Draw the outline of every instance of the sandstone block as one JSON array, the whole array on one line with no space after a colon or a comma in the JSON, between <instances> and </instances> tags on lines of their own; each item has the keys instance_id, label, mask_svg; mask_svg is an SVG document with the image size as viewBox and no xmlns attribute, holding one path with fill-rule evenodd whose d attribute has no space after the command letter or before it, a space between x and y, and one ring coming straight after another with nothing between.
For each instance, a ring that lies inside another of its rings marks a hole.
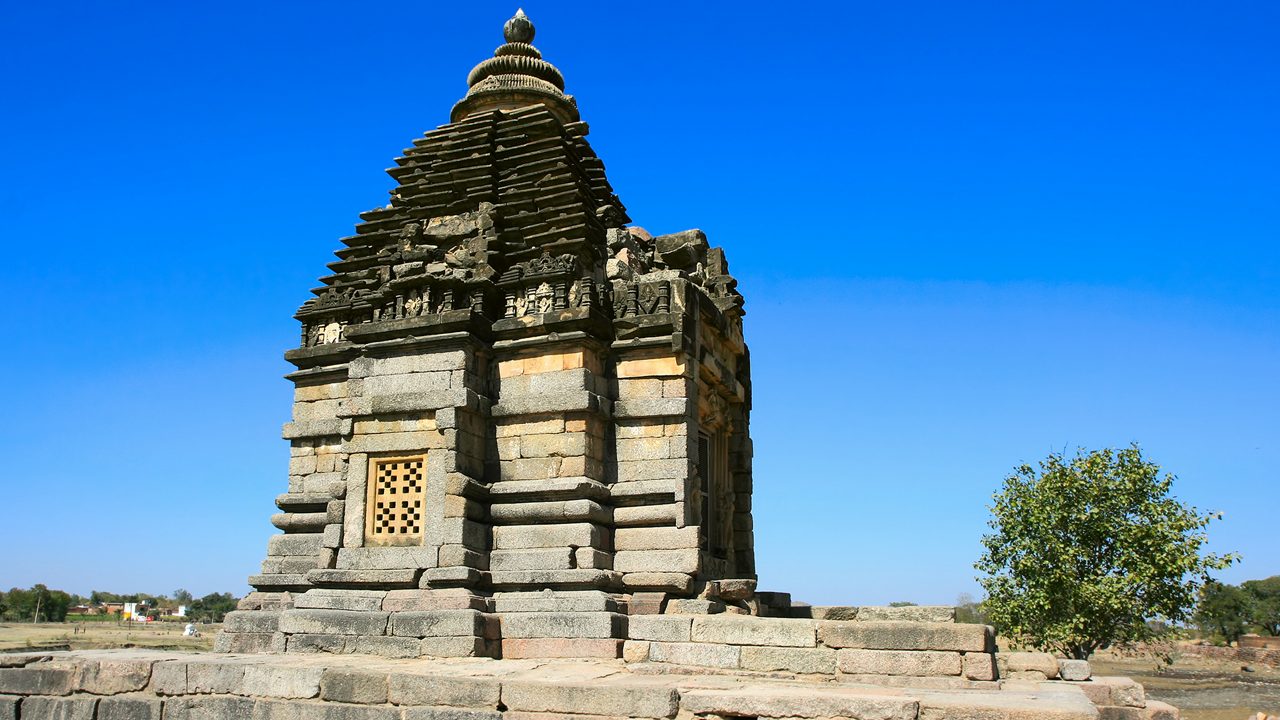
<instances>
[{"instance_id":1,"label":"sandstone block","mask_svg":"<svg viewBox=\"0 0 1280 720\"><path fill-rule=\"evenodd\" d=\"M859 674L925 676L953 676L962 674L962 662L960 652L843 649L838 651L838 668L842 673Z\"/></svg>"},{"instance_id":2,"label":"sandstone block","mask_svg":"<svg viewBox=\"0 0 1280 720\"><path fill-rule=\"evenodd\" d=\"M1058 662L1058 671L1061 679L1065 681L1077 682L1088 681L1091 677L1091 669L1087 660L1069 659L1060 659Z\"/></svg>"},{"instance_id":3,"label":"sandstone block","mask_svg":"<svg viewBox=\"0 0 1280 720\"><path fill-rule=\"evenodd\" d=\"M634 640L640 640L670 642L690 642L693 616L667 615L634 615L629 617L628 624L628 637Z\"/></svg>"},{"instance_id":4,"label":"sandstone block","mask_svg":"<svg viewBox=\"0 0 1280 720\"><path fill-rule=\"evenodd\" d=\"M704 615L724 613L726 608L724 603L717 600L693 599L674 598L668 601L665 612L674 615Z\"/></svg>"},{"instance_id":5,"label":"sandstone block","mask_svg":"<svg viewBox=\"0 0 1280 720\"><path fill-rule=\"evenodd\" d=\"M488 640L478 636L461 636L457 637L431 637L423 638L420 642L420 655L432 657L488 657L493 654Z\"/></svg>"},{"instance_id":6,"label":"sandstone block","mask_svg":"<svg viewBox=\"0 0 1280 720\"><path fill-rule=\"evenodd\" d=\"M239 695L297 699L314 698L318 696L320 691L320 681L324 672L323 667L288 666L277 664L247 665Z\"/></svg>"},{"instance_id":7,"label":"sandstone block","mask_svg":"<svg viewBox=\"0 0 1280 720\"><path fill-rule=\"evenodd\" d=\"M274 556L313 556L318 554L321 548L323 537L323 533L297 533L297 534L272 535L268 541L268 554Z\"/></svg>"},{"instance_id":8,"label":"sandstone block","mask_svg":"<svg viewBox=\"0 0 1280 720\"><path fill-rule=\"evenodd\" d=\"M448 609L466 609L485 610L488 606L487 599L474 595L470 590L463 588L392 590L387 592L382 605L382 610L394 612L443 610Z\"/></svg>"},{"instance_id":9,"label":"sandstone block","mask_svg":"<svg viewBox=\"0 0 1280 720\"><path fill-rule=\"evenodd\" d=\"M151 691L159 695L182 695L188 692L187 680L188 672L187 663L168 661L170 662L159 662L153 666L150 687Z\"/></svg>"},{"instance_id":10,"label":"sandstone block","mask_svg":"<svg viewBox=\"0 0 1280 720\"><path fill-rule=\"evenodd\" d=\"M1093 682L1108 687L1110 700L1109 705L1133 707L1144 707L1146 703L1145 692L1143 686L1126 677L1093 677Z\"/></svg>"},{"instance_id":11,"label":"sandstone block","mask_svg":"<svg viewBox=\"0 0 1280 720\"><path fill-rule=\"evenodd\" d=\"M107 659L82 661L77 671L76 686L81 691L99 695L106 695L140 691L146 687L150 680L153 660L142 659L111 658Z\"/></svg>"},{"instance_id":12,"label":"sandstone block","mask_svg":"<svg viewBox=\"0 0 1280 720\"><path fill-rule=\"evenodd\" d=\"M96 716L97 720L161 720L162 702L159 698L139 697L104 697L99 702Z\"/></svg>"},{"instance_id":13,"label":"sandstone block","mask_svg":"<svg viewBox=\"0 0 1280 720\"><path fill-rule=\"evenodd\" d=\"M493 528L493 549L497 551L544 548L577 547L592 547L607 549L607 533L603 527L588 523L567 523L556 525L521 525L499 526Z\"/></svg>"},{"instance_id":14,"label":"sandstone block","mask_svg":"<svg viewBox=\"0 0 1280 720\"><path fill-rule=\"evenodd\" d=\"M484 634L484 615L476 610L461 609L459 610L445 610L395 613L391 615L391 635L405 637L437 637L480 636Z\"/></svg>"},{"instance_id":15,"label":"sandstone block","mask_svg":"<svg viewBox=\"0 0 1280 720\"><path fill-rule=\"evenodd\" d=\"M686 478L689 474L689 461L685 459L661 459L653 460L621 461L617 463L617 481L621 483L637 481L674 478Z\"/></svg>"},{"instance_id":16,"label":"sandstone block","mask_svg":"<svg viewBox=\"0 0 1280 720\"><path fill-rule=\"evenodd\" d=\"M676 550L692 549L696 551L699 546L698 529L695 525L682 528L669 527L633 528L618 528L614 534L614 550L621 551Z\"/></svg>"},{"instance_id":17,"label":"sandstone block","mask_svg":"<svg viewBox=\"0 0 1280 720\"><path fill-rule=\"evenodd\" d=\"M494 710L481 710L441 707L408 707L403 710L403 720L506 720L510 715Z\"/></svg>"},{"instance_id":18,"label":"sandstone block","mask_svg":"<svg viewBox=\"0 0 1280 720\"><path fill-rule=\"evenodd\" d=\"M320 699L344 703L379 704L387 702L389 682L387 673L362 672L338 669L326 669L322 675L320 685Z\"/></svg>"},{"instance_id":19,"label":"sandstone block","mask_svg":"<svg viewBox=\"0 0 1280 720\"><path fill-rule=\"evenodd\" d=\"M1098 712L1084 695L1074 692L1039 691L1032 693L1009 691L971 691L957 692L920 691L912 693L920 697L919 720L952 720L956 718L989 718L993 720L1097 720Z\"/></svg>"},{"instance_id":20,"label":"sandstone block","mask_svg":"<svg viewBox=\"0 0 1280 720\"><path fill-rule=\"evenodd\" d=\"M1180 711L1174 706L1161 702L1148 699L1146 708L1147 712L1147 720L1180 720Z\"/></svg>"},{"instance_id":21,"label":"sandstone block","mask_svg":"<svg viewBox=\"0 0 1280 720\"><path fill-rule=\"evenodd\" d=\"M75 681L75 670L63 667L43 667L30 666L19 668L0 668L0 693L14 695L51 695L56 696L67 695L72 691Z\"/></svg>"},{"instance_id":22,"label":"sandstone block","mask_svg":"<svg viewBox=\"0 0 1280 720\"><path fill-rule=\"evenodd\" d=\"M499 704L501 685L495 678L431 675L417 675L404 672L398 672L390 675L388 693L388 700L395 705L425 705L461 707L479 709L496 709Z\"/></svg>"},{"instance_id":23,"label":"sandstone block","mask_svg":"<svg viewBox=\"0 0 1280 720\"><path fill-rule=\"evenodd\" d=\"M614 569L623 572L657 572L696 573L700 568L700 552L696 547L678 550L649 550L619 551L614 553Z\"/></svg>"},{"instance_id":24,"label":"sandstone block","mask_svg":"<svg viewBox=\"0 0 1280 720\"><path fill-rule=\"evenodd\" d=\"M573 549L566 547L558 548L521 550L492 550L489 557L491 570L561 570L575 568Z\"/></svg>"},{"instance_id":25,"label":"sandstone block","mask_svg":"<svg viewBox=\"0 0 1280 720\"><path fill-rule=\"evenodd\" d=\"M672 664L720 668L738 668L742 649L738 646L707 643L684 642L685 643L650 642L649 661Z\"/></svg>"},{"instance_id":26,"label":"sandstone block","mask_svg":"<svg viewBox=\"0 0 1280 720\"><path fill-rule=\"evenodd\" d=\"M0 699L0 718L15 720L20 717L25 718L38 718L42 720L94 720L98 699L94 698L59 698L43 696L33 696L21 700L20 711L22 715L18 714L19 706L16 698Z\"/></svg>"},{"instance_id":27,"label":"sandstone block","mask_svg":"<svg viewBox=\"0 0 1280 720\"><path fill-rule=\"evenodd\" d=\"M617 608L617 604L611 596L602 591L531 591L529 592L498 592L493 595L494 611L500 613L537 612L614 612Z\"/></svg>"},{"instance_id":28,"label":"sandstone block","mask_svg":"<svg viewBox=\"0 0 1280 720\"><path fill-rule=\"evenodd\" d=\"M386 632L389 614L385 612L366 612L339 610L295 610L282 611L280 621L280 631L293 634L304 633L346 635L382 635Z\"/></svg>"},{"instance_id":29,"label":"sandstone block","mask_svg":"<svg viewBox=\"0 0 1280 720\"><path fill-rule=\"evenodd\" d=\"M650 643L646 641L626 640L623 645L623 660L627 663L638 663L647 662L649 658Z\"/></svg>"},{"instance_id":30,"label":"sandstone block","mask_svg":"<svg viewBox=\"0 0 1280 720\"><path fill-rule=\"evenodd\" d=\"M643 377L671 377L683 375L686 367L681 358L673 356L665 357L628 359L617 362L616 375L619 379Z\"/></svg>"},{"instance_id":31,"label":"sandstone block","mask_svg":"<svg viewBox=\"0 0 1280 720\"><path fill-rule=\"evenodd\" d=\"M966 678L979 681L992 681L997 679L996 665L994 655L987 653L964 653L963 658L963 673Z\"/></svg>"},{"instance_id":32,"label":"sandstone block","mask_svg":"<svg viewBox=\"0 0 1280 720\"><path fill-rule=\"evenodd\" d=\"M711 615L693 618L691 638L696 642L724 643L739 645L766 645L796 647L815 647L815 625L813 621L800 619L748 617L719 615Z\"/></svg>"},{"instance_id":33,"label":"sandstone block","mask_svg":"<svg viewBox=\"0 0 1280 720\"><path fill-rule=\"evenodd\" d=\"M828 647L897 650L937 650L967 652L987 652L994 644L994 634L989 626L960 624L919 623L892 621L859 622L819 621L818 634L822 643Z\"/></svg>"},{"instance_id":34,"label":"sandstone block","mask_svg":"<svg viewBox=\"0 0 1280 720\"><path fill-rule=\"evenodd\" d=\"M20 698L16 696L0 696L0 720L18 720L18 709ZM85 720L92 720L92 709L87 719ZM46 714L47 717L53 717Z\"/></svg>"},{"instance_id":35,"label":"sandstone block","mask_svg":"<svg viewBox=\"0 0 1280 720\"><path fill-rule=\"evenodd\" d=\"M625 636L626 616L615 613L587 612L531 612L507 614L501 617L501 633L503 638L621 638Z\"/></svg>"},{"instance_id":36,"label":"sandstone block","mask_svg":"<svg viewBox=\"0 0 1280 720\"><path fill-rule=\"evenodd\" d=\"M348 636L346 642L346 651L354 654L374 655L390 658L416 658L422 655L421 646L421 641L416 638L375 636Z\"/></svg>"},{"instance_id":37,"label":"sandstone block","mask_svg":"<svg viewBox=\"0 0 1280 720\"><path fill-rule=\"evenodd\" d=\"M915 720L917 715L917 701L913 698L895 694L890 691L858 691L850 689L828 689L816 687L741 686L729 689L691 689L681 693L681 711L700 716L709 715L732 717L785 718L874 718L878 720Z\"/></svg>"},{"instance_id":38,"label":"sandstone block","mask_svg":"<svg viewBox=\"0 0 1280 720\"><path fill-rule=\"evenodd\" d=\"M223 630L227 632L240 633L273 633L278 631L280 613L260 610L252 611L235 611L227 613L224 618Z\"/></svg>"},{"instance_id":39,"label":"sandstone block","mask_svg":"<svg viewBox=\"0 0 1280 720\"><path fill-rule=\"evenodd\" d=\"M214 652L219 653L263 653L272 651L276 640L275 635L278 633L233 633L224 631L219 633L215 639Z\"/></svg>"},{"instance_id":40,"label":"sandstone block","mask_svg":"<svg viewBox=\"0 0 1280 720\"><path fill-rule=\"evenodd\" d=\"M287 636L287 642L286 651L290 653L313 653L340 654L350 652L348 645L349 641L358 636L323 634L295 634Z\"/></svg>"},{"instance_id":41,"label":"sandstone block","mask_svg":"<svg viewBox=\"0 0 1280 720\"><path fill-rule=\"evenodd\" d=\"M186 692L202 694L232 694L238 692L243 682L245 665L241 663L227 662L211 662L201 661L188 663L186 667Z\"/></svg>"},{"instance_id":42,"label":"sandstone block","mask_svg":"<svg viewBox=\"0 0 1280 720\"><path fill-rule=\"evenodd\" d=\"M1121 706L1102 706L1098 708L1099 720L1147 720L1148 716L1147 712L1145 708L1141 708Z\"/></svg>"},{"instance_id":43,"label":"sandstone block","mask_svg":"<svg viewBox=\"0 0 1280 720\"><path fill-rule=\"evenodd\" d=\"M502 655L503 659L540 658L593 658L614 659L621 656L624 641L619 639L593 638L506 638L501 641Z\"/></svg>"},{"instance_id":44,"label":"sandstone block","mask_svg":"<svg viewBox=\"0 0 1280 720\"><path fill-rule=\"evenodd\" d=\"M1059 670L1058 660L1052 654L1040 652L1008 652L997 654L997 662L1001 677L1054 680L1058 678Z\"/></svg>"},{"instance_id":45,"label":"sandstone block","mask_svg":"<svg viewBox=\"0 0 1280 720\"><path fill-rule=\"evenodd\" d=\"M253 720L254 707L256 703L253 698L220 696L214 697L188 697L170 698L164 701L163 716L164 720Z\"/></svg>"},{"instance_id":46,"label":"sandstone block","mask_svg":"<svg viewBox=\"0 0 1280 720\"><path fill-rule=\"evenodd\" d=\"M857 619L868 621L894 621L951 623L955 622L955 608L947 606L906 606L900 607L878 606L863 606L858 609ZM829 619L842 619L840 618L825 618Z\"/></svg>"},{"instance_id":47,"label":"sandstone block","mask_svg":"<svg viewBox=\"0 0 1280 720\"><path fill-rule=\"evenodd\" d=\"M294 599L296 609L324 609L375 612L383 610L382 603L388 592L376 590L325 589L312 588Z\"/></svg>"},{"instance_id":48,"label":"sandstone block","mask_svg":"<svg viewBox=\"0 0 1280 720\"><path fill-rule=\"evenodd\" d=\"M794 648L743 646L741 650L741 658L740 665L743 669L757 671L782 671L806 674L817 674L834 675L837 667L837 651L827 648Z\"/></svg>"},{"instance_id":49,"label":"sandstone block","mask_svg":"<svg viewBox=\"0 0 1280 720\"><path fill-rule=\"evenodd\" d=\"M509 710L554 713L571 713L648 718L666 718L675 715L679 704L679 695L675 689L660 683L625 685L513 682L508 682L503 686L502 700Z\"/></svg>"},{"instance_id":50,"label":"sandstone block","mask_svg":"<svg viewBox=\"0 0 1280 720\"><path fill-rule=\"evenodd\" d=\"M626 588L631 589L650 591L664 591L657 594L669 592L688 593L692 588L692 575L683 573L651 572L632 572L624 575L622 579L623 584ZM663 609L659 607L651 612L659 612Z\"/></svg>"}]
</instances>

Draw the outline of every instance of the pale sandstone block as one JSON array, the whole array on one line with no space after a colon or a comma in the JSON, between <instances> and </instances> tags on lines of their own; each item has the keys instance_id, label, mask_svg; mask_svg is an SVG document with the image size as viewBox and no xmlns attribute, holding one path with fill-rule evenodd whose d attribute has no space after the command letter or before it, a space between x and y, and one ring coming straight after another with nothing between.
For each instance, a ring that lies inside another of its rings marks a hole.
<instances>
[{"instance_id":1,"label":"pale sandstone block","mask_svg":"<svg viewBox=\"0 0 1280 720\"><path fill-rule=\"evenodd\" d=\"M649 658L651 662L719 668L738 668L741 650L738 646L694 642L684 643L650 642Z\"/></svg>"},{"instance_id":2,"label":"pale sandstone block","mask_svg":"<svg viewBox=\"0 0 1280 720\"><path fill-rule=\"evenodd\" d=\"M423 654L421 650L421 641L416 638L376 636L350 636L346 641L346 651L354 654L373 655L390 658L417 658Z\"/></svg>"},{"instance_id":3,"label":"pale sandstone block","mask_svg":"<svg viewBox=\"0 0 1280 720\"><path fill-rule=\"evenodd\" d=\"M498 592L493 595L494 612L501 613L526 612L614 612L618 604L604 591L547 591L509 592Z\"/></svg>"},{"instance_id":4,"label":"pale sandstone block","mask_svg":"<svg viewBox=\"0 0 1280 720\"><path fill-rule=\"evenodd\" d=\"M607 532L602 526L586 523L569 523L556 525L519 525L497 526L492 529L493 539L493 549L497 551L545 548L555 548L572 546L606 548Z\"/></svg>"},{"instance_id":5,"label":"pale sandstone block","mask_svg":"<svg viewBox=\"0 0 1280 720\"><path fill-rule=\"evenodd\" d=\"M851 622L841 621L820 621L818 625L819 638L827 647L899 650L936 650L970 652L985 652L994 645L993 632L989 626L960 624L920 623L889 621L864 622L860 620Z\"/></svg>"},{"instance_id":6,"label":"pale sandstone block","mask_svg":"<svg viewBox=\"0 0 1280 720\"><path fill-rule=\"evenodd\" d=\"M344 703L373 704L381 704L387 702L388 694L388 674L384 672L380 673L340 669L326 669L322 675L320 685L320 699Z\"/></svg>"},{"instance_id":7,"label":"pale sandstone block","mask_svg":"<svg viewBox=\"0 0 1280 720\"><path fill-rule=\"evenodd\" d=\"M83 660L77 669L76 687L81 691L99 695L106 695L139 691L145 688L150 680L153 660L145 659L108 658L100 660Z\"/></svg>"},{"instance_id":8,"label":"pale sandstone block","mask_svg":"<svg viewBox=\"0 0 1280 720\"><path fill-rule=\"evenodd\" d=\"M682 359L674 356L652 358L623 360L617 363L616 375L619 379L626 378L653 377L667 377L683 375L686 369Z\"/></svg>"},{"instance_id":9,"label":"pale sandstone block","mask_svg":"<svg viewBox=\"0 0 1280 720\"><path fill-rule=\"evenodd\" d=\"M583 455L587 453L587 435L583 433L573 433L565 432L556 434L524 435L519 438L520 455L524 458L565 457Z\"/></svg>"},{"instance_id":10,"label":"pale sandstone block","mask_svg":"<svg viewBox=\"0 0 1280 720\"><path fill-rule=\"evenodd\" d=\"M227 632L238 633L270 633L278 631L280 613L260 610L253 611L232 611L225 615L222 629Z\"/></svg>"},{"instance_id":11,"label":"pale sandstone block","mask_svg":"<svg viewBox=\"0 0 1280 720\"><path fill-rule=\"evenodd\" d=\"M622 580L624 586L629 589L648 591L663 591L681 593L687 593L692 590L693 582L692 575L680 573L652 572L632 572L623 575Z\"/></svg>"},{"instance_id":12,"label":"pale sandstone block","mask_svg":"<svg viewBox=\"0 0 1280 720\"><path fill-rule=\"evenodd\" d=\"M960 718L978 718L996 720L1099 720L1098 710L1083 695L1073 692L1038 691L1031 693L1011 691L912 691L919 699L919 720L952 720Z\"/></svg>"},{"instance_id":13,"label":"pale sandstone block","mask_svg":"<svg viewBox=\"0 0 1280 720\"><path fill-rule=\"evenodd\" d=\"M691 638L691 629L693 616L685 615L658 615L633 615L628 618L628 637L635 640L671 642L689 642Z\"/></svg>"},{"instance_id":14,"label":"pale sandstone block","mask_svg":"<svg viewBox=\"0 0 1280 720\"><path fill-rule=\"evenodd\" d=\"M1002 652L997 655L997 662L1001 677L1026 677L1051 680L1058 678L1059 672L1058 660L1052 654L1040 652Z\"/></svg>"},{"instance_id":15,"label":"pale sandstone block","mask_svg":"<svg viewBox=\"0 0 1280 720\"><path fill-rule=\"evenodd\" d=\"M815 624L811 620L710 615L694 617L691 635L693 642L723 643L739 645L767 645L797 647L815 647Z\"/></svg>"},{"instance_id":16,"label":"pale sandstone block","mask_svg":"<svg viewBox=\"0 0 1280 720\"><path fill-rule=\"evenodd\" d=\"M569 569L575 567L574 557L571 549L567 547L560 548L517 550L492 550L489 556L490 568L494 570L556 570Z\"/></svg>"},{"instance_id":17,"label":"pale sandstone block","mask_svg":"<svg viewBox=\"0 0 1280 720\"><path fill-rule=\"evenodd\" d=\"M590 658L615 659L621 656L624 640L601 638L504 638L501 642L503 659L537 658Z\"/></svg>"},{"instance_id":18,"label":"pale sandstone block","mask_svg":"<svg viewBox=\"0 0 1280 720\"><path fill-rule=\"evenodd\" d=\"M997 677L995 659L993 655L986 653L971 653L964 653L963 660L963 674L967 679L982 681L994 681Z\"/></svg>"},{"instance_id":19,"label":"pale sandstone block","mask_svg":"<svg viewBox=\"0 0 1280 720\"><path fill-rule=\"evenodd\" d=\"M1089 680L1091 676L1091 668L1087 660L1069 659L1060 659L1058 662L1058 669L1061 680L1075 682L1080 682Z\"/></svg>"},{"instance_id":20,"label":"pale sandstone block","mask_svg":"<svg viewBox=\"0 0 1280 720\"><path fill-rule=\"evenodd\" d=\"M1107 687L1109 691L1110 705L1134 707L1144 707L1146 703L1144 687L1128 677L1094 677L1093 682Z\"/></svg>"},{"instance_id":21,"label":"pale sandstone block","mask_svg":"<svg viewBox=\"0 0 1280 720\"><path fill-rule=\"evenodd\" d=\"M724 689L692 689L681 692L681 710L699 716L778 718L874 718L878 720L917 720L917 701L912 697L902 695L891 690L861 691L843 688L829 689L816 686L811 687L773 686L743 686Z\"/></svg>"},{"instance_id":22,"label":"pale sandstone block","mask_svg":"<svg viewBox=\"0 0 1280 720\"><path fill-rule=\"evenodd\" d=\"M1103 706L1098 708L1099 720L1148 720L1148 714L1145 708L1141 708L1121 706Z\"/></svg>"},{"instance_id":23,"label":"pale sandstone block","mask_svg":"<svg viewBox=\"0 0 1280 720\"><path fill-rule=\"evenodd\" d=\"M682 379L676 380L664 380L662 386L662 396L668 398L684 398L688 396L688 384L686 380Z\"/></svg>"},{"instance_id":24,"label":"pale sandstone block","mask_svg":"<svg viewBox=\"0 0 1280 720\"><path fill-rule=\"evenodd\" d=\"M498 422L495 427L496 437L512 437L528 435L553 434L564 432L566 428L565 421L562 417L545 417L541 419L516 422Z\"/></svg>"},{"instance_id":25,"label":"pale sandstone block","mask_svg":"<svg viewBox=\"0 0 1280 720\"><path fill-rule=\"evenodd\" d=\"M615 427L615 437L619 439L656 438L666 436L665 424L659 420L636 419L631 421L621 422Z\"/></svg>"},{"instance_id":26,"label":"pale sandstone block","mask_svg":"<svg viewBox=\"0 0 1280 720\"><path fill-rule=\"evenodd\" d=\"M618 551L614 553L613 567L620 572L658 572L697 573L701 565L701 552L696 548L673 550L650 550Z\"/></svg>"},{"instance_id":27,"label":"pale sandstone block","mask_svg":"<svg viewBox=\"0 0 1280 720\"><path fill-rule=\"evenodd\" d=\"M791 648L744 646L741 650L740 665L743 669L757 671L784 671L805 674L817 674L834 675L837 667L837 651L826 648Z\"/></svg>"},{"instance_id":28,"label":"pale sandstone block","mask_svg":"<svg viewBox=\"0 0 1280 720\"><path fill-rule=\"evenodd\" d=\"M622 656L625 663L638 663L647 662L649 658L649 651L650 643L646 641L628 640L624 642Z\"/></svg>"},{"instance_id":29,"label":"pale sandstone block","mask_svg":"<svg viewBox=\"0 0 1280 720\"><path fill-rule=\"evenodd\" d=\"M671 439L664 437L643 437L628 439L618 439L616 443L616 456L619 461L661 460L669 459L671 454Z\"/></svg>"},{"instance_id":30,"label":"pale sandstone block","mask_svg":"<svg viewBox=\"0 0 1280 720\"><path fill-rule=\"evenodd\" d=\"M480 636L484 634L485 624L484 615L476 610L460 609L396 613L391 615L391 635L402 637L417 637Z\"/></svg>"},{"instance_id":31,"label":"pale sandstone block","mask_svg":"<svg viewBox=\"0 0 1280 720\"><path fill-rule=\"evenodd\" d=\"M900 675L917 676L953 676L962 674L962 662L959 652L843 649L837 652L839 670L843 673L853 674Z\"/></svg>"},{"instance_id":32,"label":"pale sandstone block","mask_svg":"<svg viewBox=\"0 0 1280 720\"><path fill-rule=\"evenodd\" d=\"M1180 720L1180 711L1174 706L1161 702L1148 699L1146 708L1147 712L1147 720Z\"/></svg>"},{"instance_id":33,"label":"pale sandstone block","mask_svg":"<svg viewBox=\"0 0 1280 720\"><path fill-rule=\"evenodd\" d=\"M286 610L281 613L279 630L283 632L293 634L374 635L384 635L388 622L388 612L366 612L335 610Z\"/></svg>"},{"instance_id":34,"label":"pale sandstone block","mask_svg":"<svg viewBox=\"0 0 1280 720\"><path fill-rule=\"evenodd\" d=\"M243 683L245 665L239 663L208 661L192 662L186 665L186 692L200 694L233 694L238 692Z\"/></svg>"},{"instance_id":35,"label":"pale sandstone block","mask_svg":"<svg viewBox=\"0 0 1280 720\"><path fill-rule=\"evenodd\" d=\"M632 399L662 397L663 392L663 380L654 378L642 378L640 379L621 379L617 381L619 399Z\"/></svg>"},{"instance_id":36,"label":"pale sandstone block","mask_svg":"<svg viewBox=\"0 0 1280 720\"><path fill-rule=\"evenodd\" d=\"M404 672L390 674L388 692L389 702L398 705L424 705L461 707L481 709L496 709L499 702L501 686L498 680L490 677L426 675L417 675Z\"/></svg>"},{"instance_id":37,"label":"pale sandstone block","mask_svg":"<svg viewBox=\"0 0 1280 720\"><path fill-rule=\"evenodd\" d=\"M947 606L906 606L900 607L878 606L863 606L858 609L857 619L867 621L897 621L951 623L955 622L955 608ZM830 619L843 619L841 618L826 618Z\"/></svg>"},{"instance_id":38,"label":"pale sandstone block","mask_svg":"<svg viewBox=\"0 0 1280 720\"><path fill-rule=\"evenodd\" d=\"M688 526L683 528L667 527L639 528L618 528L614 534L614 549L620 551L631 551L695 549L699 547L698 526Z\"/></svg>"},{"instance_id":39,"label":"pale sandstone block","mask_svg":"<svg viewBox=\"0 0 1280 720\"><path fill-rule=\"evenodd\" d=\"M572 713L647 718L665 718L674 716L679 708L679 693L673 688L662 683L622 685L517 682L508 682L503 685L503 702L510 710L557 713Z\"/></svg>"},{"instance_id":40,"label":"pale sandstone block","mask_svg":"<svg viewBox=\"0 0 1280 720\"><path fill-rule=\"evenodd\" d=\"M325 668L298 666L286 666L278 664L247 665L239 694L250 696L302 699L318 697L320 690L320 681Z\"/></svg>"},{"instance_id":41,"label":"pale sandstone block","mask_svg":"<svg viewBox=\"0 0 1280 720\"><path fill-rule=\"evenodd\" d=\"M504 639L539 638L619 638L624 636L626 617L616 613L584 612L531 612L507 614L501 617L501 634Z\"/></svg>"}]
</instances>

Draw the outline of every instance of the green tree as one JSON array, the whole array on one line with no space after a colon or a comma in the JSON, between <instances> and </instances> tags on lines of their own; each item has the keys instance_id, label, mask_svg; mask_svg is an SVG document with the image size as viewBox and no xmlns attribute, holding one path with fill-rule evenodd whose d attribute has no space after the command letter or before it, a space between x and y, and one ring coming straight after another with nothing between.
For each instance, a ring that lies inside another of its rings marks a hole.
<instances>
[{"instance_id":1,"label":"green tree","mask_svg":"<svg viewBox=\"0 0 1280 720\"><path fill-rule=\"evenodd\" d=\"M225 614L236 609L238 601L231 593L212 593L194 601L188 614L191 618L216 623L222 621Z\"/></svg>"},{"instance_id":2,"label":"green tree","mask_svg":"<svg viewBox=\"0 0 1280 720\"><path fill-rule=\"evenodd\" d=\"M1209 580L1201 589L1194 617L1196 623L1206 635L1219 635L1229 644L1236 641L1246 630L1253 612L1253 604L1249 595L1239 587Z\"/></svg>"},{"instance_id":3,"label":"green tree","mask_svg":"<svg viewBox=\"0 0 1280 720\"><path fill-rule=\"evenodd\" d=\"M1036 467L1022 465L1005 479L1003 489L993 496L991 528L994 532L983 537L984 555L974 566L986 575L979 579L988 596L983 604L991 621L1016 639L1038 648L1081 659L1113 643L1153 639L1165 631L1148 620L1186 621L1209 571L1234 563L1235 555L1200 554L1207 540L1206 527L1218 515L1203 515L1169 495L1175 478L1144 458L1136 444L1123 449L1081 450L1073 457L1052 453Z\"/></svg>"},{"instance_id":4,"label":"green tree","mask_svg":"<svg viewBox=\"0 0 1280 720\"><path fill-rule=\"evenodd\" d=\"M190 605L193 601L193 597L190 592L185 589L181 588L174 591L173 598L175 602L181 605Z\"/></svg>"},{"instance_id":5,"label":"green tree","mask_svg":"<svg viewBox=\"0 0 1280 720\"><path fill-rule=\"evenodd\" d=\"M955 607L955 618L957 623L982 624L991 624L980 602L976 601L970 593L962 593L957 597Z\"/></svg>"},{"instance_id":6,"label":"green tree","mask_svg":"<svg viewBox=\"0 0 1280 720\"><path fill-rule=\"evenodd\" d=\"M1272 636L1280 636L1280 576L1273 576L1265 579L1247 581L1242 584L1242 589L1251 599L1252 608L1251 623L1260 627L1263 631Z\"/></svg>"}]
</instances>

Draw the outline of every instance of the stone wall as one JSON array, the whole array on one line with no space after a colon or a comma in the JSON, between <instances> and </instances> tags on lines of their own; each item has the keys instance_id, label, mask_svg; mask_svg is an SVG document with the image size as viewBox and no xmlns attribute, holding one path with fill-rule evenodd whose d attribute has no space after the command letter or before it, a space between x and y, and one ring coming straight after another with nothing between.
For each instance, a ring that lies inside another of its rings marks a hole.
<instances>
[{"instance_id":1,"label":"stone wall","mask_svg":"<svg viewBox=\"0 0 1280 720\"><path fill-rule=\"evenodd\" d=\"M876 688L863 685L785 680L762 675L723 675L651 672L616 661L401 661L354 656L247 656L167 653L136 650L0 655L0 720L71 718L92 720L283 720L321 718L331 720L603 720L672 718L718 720L726 718L812 718L878 720L1098 720L1174 720L1178 711L1143 699L1140 687L1131 682L1040 683L1024 687L994 687L984 690L944 690L924 688ZM1116 704L1095 705L1091 696Z\"/></svg>"}]
</instances>

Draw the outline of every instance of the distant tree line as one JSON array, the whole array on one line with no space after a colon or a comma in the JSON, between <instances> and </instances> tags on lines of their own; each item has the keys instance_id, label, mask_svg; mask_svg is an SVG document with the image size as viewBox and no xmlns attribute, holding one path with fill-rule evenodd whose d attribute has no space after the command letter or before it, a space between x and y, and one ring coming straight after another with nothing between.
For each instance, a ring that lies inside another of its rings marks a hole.
<instances>
[{"instance_id":1,"label":"distant tree line","mask_svg":"<svg viewBox=\"0 0 1280 720\"><path fill-rule=\"evenodd\" d=\"M1280 576L1273 576L1265 579L1247 581L1238 586L1215 582L1208 583L1202 588L1194 618L1201 631L1208 637L1230 643L1237 641L1241 635L1251 632L1280 637Z\"/></svg>"},{"instance_id":2,"label":"distant tree line","mask_svg":"<svg viewBox=\"0 0 1280 720\"><path fill-rule=\"evenodd\" d=\"M235 609L239 599L229 593L211 593L198 599L185 589L177 589L171 596L142 593L121 594L95 590L87 597L48 588L40 583L28 589L13 588L7 592L0 592L0 619L12 622L65 622L72 607L83 606L100 609L102 614L118 614L118 609L112 613L107 612L107 606L137 603L139 615L155 619L180 606L186 606L186 617L196 621L221 623L225 614Z\"/></svg>"}]
</instances>

